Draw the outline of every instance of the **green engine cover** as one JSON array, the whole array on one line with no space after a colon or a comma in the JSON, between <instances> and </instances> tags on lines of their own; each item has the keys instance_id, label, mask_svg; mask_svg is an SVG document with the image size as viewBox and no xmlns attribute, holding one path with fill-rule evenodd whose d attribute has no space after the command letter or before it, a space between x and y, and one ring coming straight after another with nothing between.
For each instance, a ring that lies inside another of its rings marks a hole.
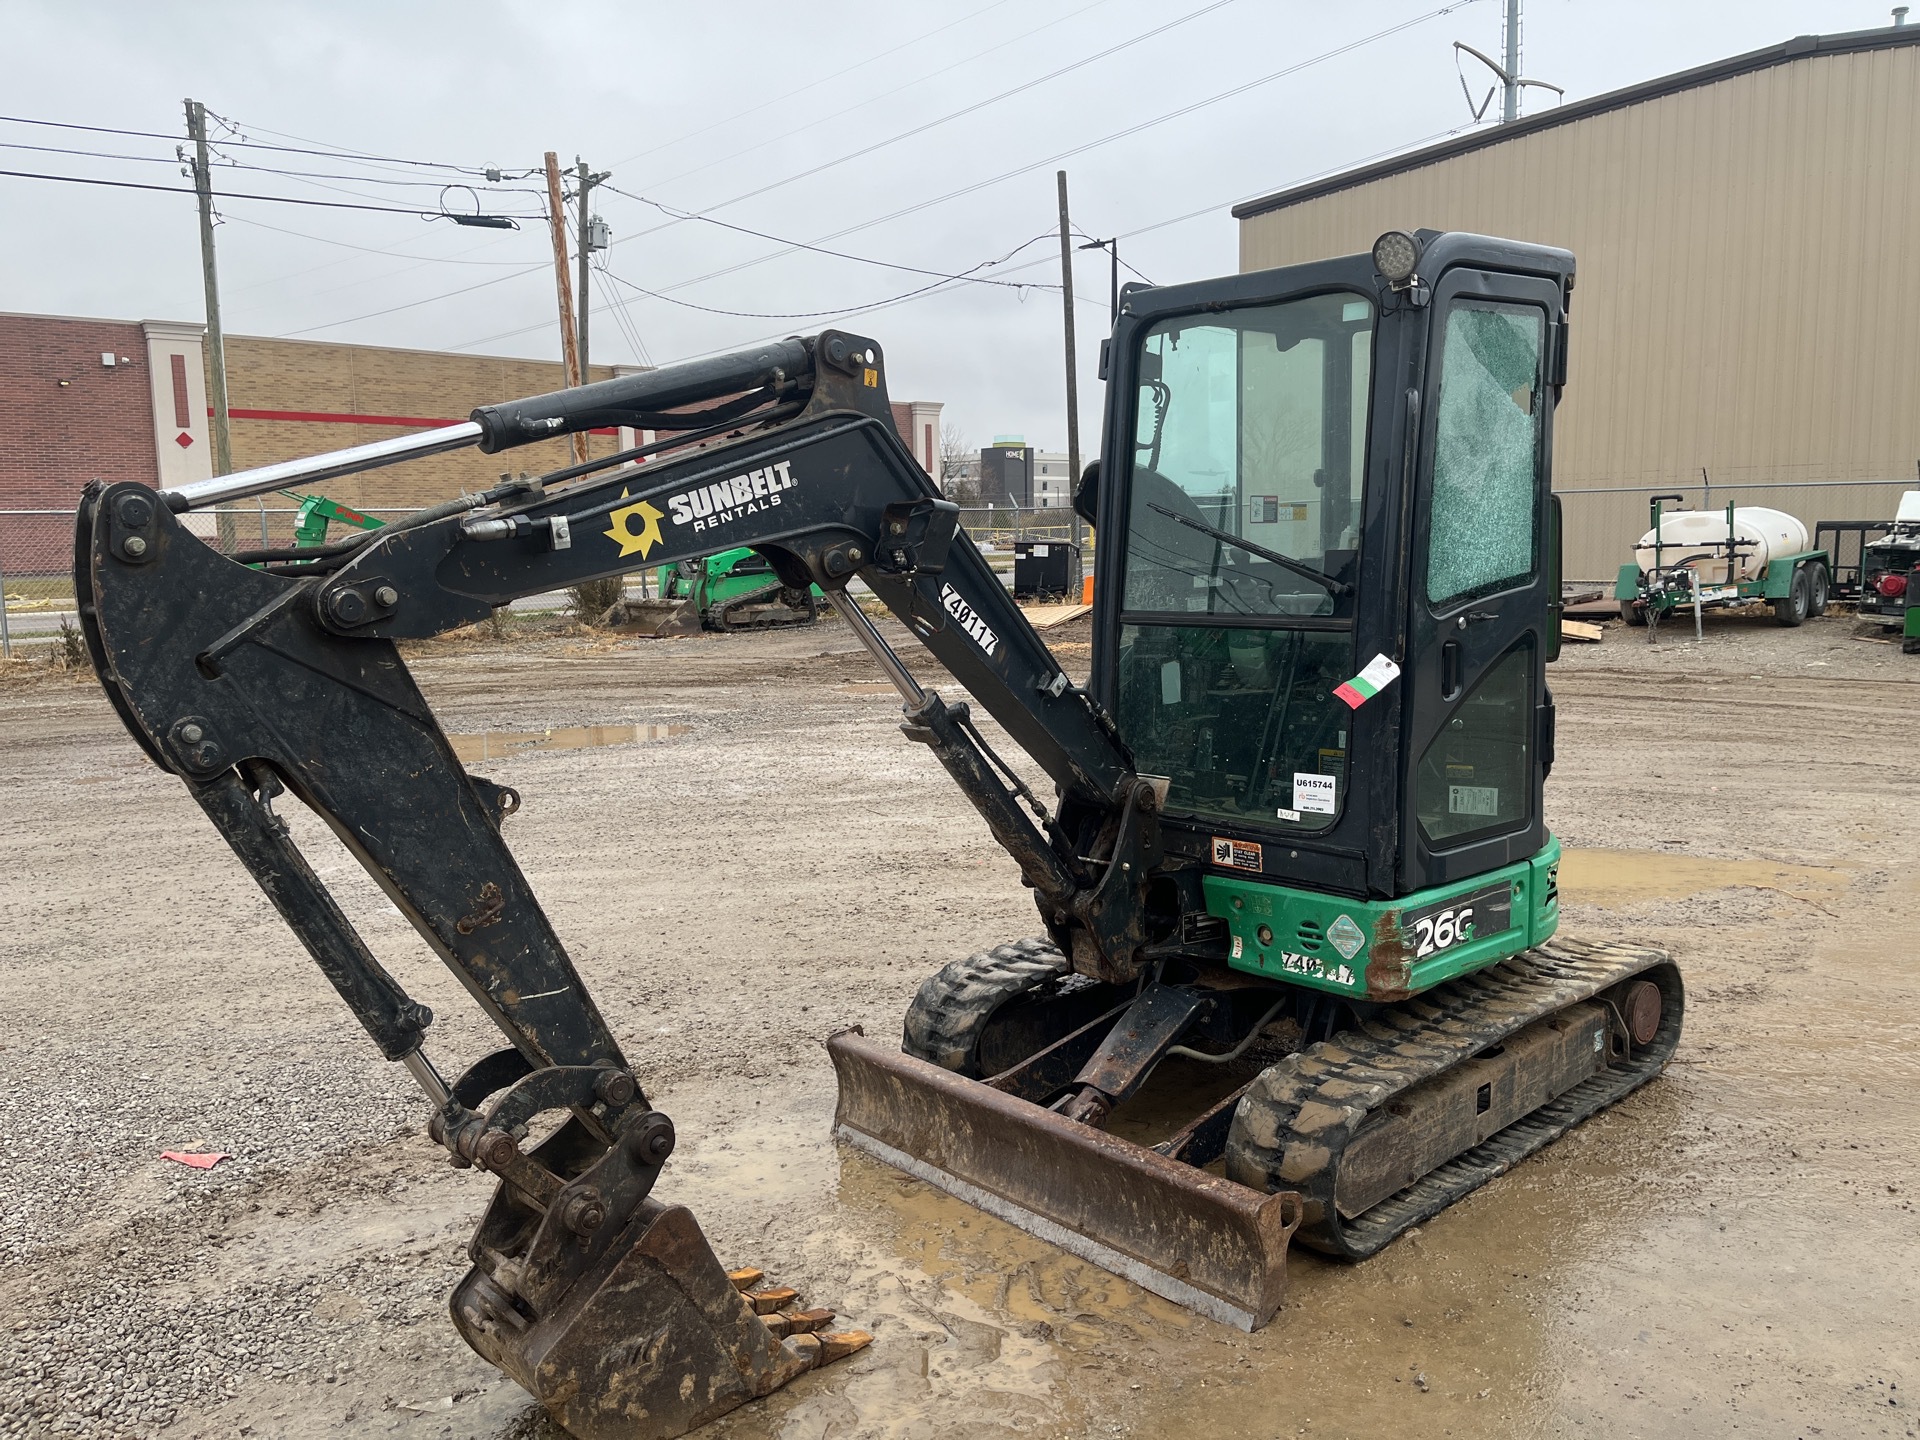
<instances>
[{"instance_id":1,"label":"green engine cover","mask_svg":"<svg viewBox=\"0 0 1920 1440\"><path fill-rule=\"evenodd\" d=\"M1202 879L1209 913L1226 921L1232 938L1230 963L1233 968L1357 999L1385 1002L1405 999L1452 978L1484 968L1547 940L1557 929L1559 910L1557 874L1562 847L1555 838L1528 860L1452 884L1434 887L1390 902L1359 901L1221 873Z\"/></svg>"}]
</instances>

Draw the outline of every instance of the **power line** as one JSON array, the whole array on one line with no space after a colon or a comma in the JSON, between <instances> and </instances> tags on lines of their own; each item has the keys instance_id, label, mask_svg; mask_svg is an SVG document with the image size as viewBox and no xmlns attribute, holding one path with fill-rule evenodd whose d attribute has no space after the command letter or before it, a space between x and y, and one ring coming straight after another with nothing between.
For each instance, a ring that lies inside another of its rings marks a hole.
<instances>
[{"instance_id":1,"label":"power line","mask_svg":"<svg viewBox=\"0 0 1920 1440\"><path fill-rule=\"evenodd\" d=\"M897 86L866 97L855 103L784 132L783 138L789 139L902 92L923 86L929 81L1061 25L1112 0L1090 0L1090 2L1022 33L975 52ZM657 182L657 186L664 187L759 150L761 145L755 143Z\"/></svg>"},{"instance_id":2,"label":"power line","mask_svg":"<svg viewBox=\"0 0 1920 1440\"><path fill-rule=\"evenodd\" d=\"M816 313L831 315L846 315L870 312L904 302L910 298L952 288L955 281L965 280L967 272L962 272L937 283L889 300L872 302L849 309ZM549 321L535 323L457 343L446 348L461 350L496 341L514 338L549 328ZM1055 232L1050 230L1027 241L997 257L970 268L974 270L997 267L1036 243L1053 238ZM598 268L600 273L638 292L676 304L685 304L642 288L611 274L603 254ZM752 318L812 318L801 314L787 316L755 315L750 312L729 312L710 307L694 307L712 313L737 315ZM1037 284L1011 287L1023 294L1029 290L1056 290L1057 285ZM706 354L720 353L728 347L722 347ZM1032 266L1022 266L1015 269L1026 269Z\"/></svg>"},{"instance_id":3,"label":"power line","mask_svg":"<svg viewBox=\"0 0 1920 1440\"><path fill-rule=\"evenodd\" d=\"M509 267L521 265L521 261L473 260L449 257L410 255L402 251L363 246L326 237L286 229L236 215L227 217L230 221L292 237L375 255L412 260L419 264L435 263L497 267Z\"/></svg>"},{"instance_id":4,"label":"power line","mask_svg":"<svg viewBox=\"0 0 1920 1440\"><path fill-rule=\"evenodd\" d=\"M18 142L0 142L0 148L110 160L175 165L179 164L177 157L163 156L132 155L62 147L32 145Z\"/></svg>"},{"instance_id":5,"label":"power line","mask_svg":"<svg viewBox=\"0 0 1920 1440\"><path fill-rule=\"evenodd\" d=\"M443 177L424 179L411 179L385 175L362 175L292 170L245 161L228 159L224 168L247 170L284 177L304 179L330 179L399 187L445 189L451 184L458 187L474 189L463 181L449 182ZM474 193L536 195L543 192L528 187L491 188L490 182L483 181L489 188Z\"/></svg>"},{"instance_id":6,"label":"power line","mask_svg":"<svg viewBox=\"0 0 1920 1440\"><path fill-rule=\"evenodd\" d=\"M801 86L745 110L730 111L725 119L681 135L652 148L614 162L615 166L628 164L671 148L688 140L772 107L829 81L850 73L978 17L1009 2L1009 0L992 0L992 2L913 38L875 54L831 74L819 77ZM1095 0L1106 4L1108 0Z\"/></svg>"},{"instance_id":7,"label":"power line","mask_svg":"<svg viewBox=\"0 0 1920 1440\"><path fill-rule=\"evenodd\" d=\"M438 218L435 213L413 208L343 202L222 190L217 193L220 200L247 200L325 208L413 215L422 218ZM192 195L196 193L191 187L180 187L89 177L0 169L0 177L29 178L49 181ZM522 214L501 217L517 219L540 219L538 214Z\"/></svg>"},{"instance_id":8,"label":"power line","mask_svg":"<svg viewBox=\"0 0 1920 1440\"><path fill-rule=\"evenodd\" d=\"M709 215L681 211L649 198L631 193L610 184L602 184L603 188L681 219L692 220L821 255L900 271L980 284L1005 285L1009 282L903 264L826 248L794 240L714 218ZM1020 289L1037 288L1032 286L1016 285Z\"/></svg>"},{"instance_id":9,"label":"power line","mask_svg":"<svg viewBox=\"0 0 1920 1440\"><path fill-rule=\"evenodd\" d=\"M219 144L233 148L246 148L293 154L305 154L338 159L360 159L369 162L448 170L483 177L489 167L456 165L452 163L386 156L340 148L310 149L239 140L221 140ZM0 115L0 123L10 123L178 142L182 138L176 134L117 127L99 126L26 117Z\"/></svg>"},{"instance_id":10,"label":"power line","mask_svg":"<svg viewBox=\"0 0 1920 1440\"><path fill-rule=\"evenodd\" d=\"M650 298L701 312L729 317L784 320L815 319L828 316L851 315L902 302L963 281L966 277L960 276L944 277L910 291L881 300L858 305L803 312L751 312L707 306L674 298L631 282L607 269L604 273L612 280ZM1012 285L1013 289L1046 289L1059 287Z\"/></svg>"},{"instance_id":11,"label":"power line","mask_svg":"<svg viewBox=\"0 0 1920 1440\"><path fill-rule=\"evenodd\" d=\"M543 262L451 291L426 297L334 322L329 322L281 333L277 338L291 338L321 330L357 323L364 320L380 317L471 292L549 269L550 262ZM551 322L543 322L541 329Z\"/></svg>"},{"instance_id":12,"label":"power line","mask_svg":"<svg viewBox=\"0 0 1920 1440\"><path fill-rule=\"evenodd\" d=\"M614 316L615 322L629 343L631 351L641 363L651 366L653 362L649 352L630 313L629 297L614 288L608 281L603 264L593 267L594 278L602 297L603 307Z\"/></svg>"},{"instance_id":13,"label":"power line","mask_svg":"<svg viewBox=\"0 0 1920 1440\"><path fill-rule=\"evenodd\" d=\"M411 160L387 156L277 131L265 126L246 125L215 115L216 120L243 137L247 130L302 141L307 145L328 147L323 149L303 150L267 145L256 145L243 139L236 142L224 141L220 143L245 144L256 148L284 150L288 153L305 153L342 159L360 160L369 163L407 165L424 168L447 169L484 177L489 170L500 170L503 179L526 179L539 173L539 167L501 167L463 166L445 162Z\"/></svg>"},{"instance_id":14,"label":"power line","mask_svg":"<svg viewBox=\"0 0 1920 1440\"><path fill-rule=\"evenodd\" d=\"M1142 132L1238 96L1478 2L1474 0L1455 0L1447 5L1357 39L1252 80L1093 140L934 197L816 238L809 243L817 245L863 231L976 192ZM662 288L673 291L738 272L793 252L785 250L769 253Z\"/></svg>"},{"instance_id":15,"label":"power line","mask_svg":"<svg viewBox=\"0 0 1920 1440\"><path fill-rule=\"evenodd\" d=\"M1150 29L1043 75L861 148L705 208L699 213L702 217L861 158L1045 84L1233 4L1237 0L1214 0L1183 16ZM625 238L634 240L682 222L670 220L667 225L657 226Z\"/></svg>"},{"instance_id":16,"label":"power line","mask_svg":"<svg viewBox=\"0 0 1920 1440\"><path fill-rule=\"evenodd\" d=\"M1373 154L1294 178L1279 187L1268 185L1257 191L1236 195L1178 215L1118 232L1117 239L1128 239L1203 217L1216 215L1226 207L1257 195L1270 193L1277 188L1288 188L1365 165L1382 158L1416 149L1460 133L1472 126L1456 126L1414 141L1389 147ZM662 363L681 363L743 347L736 343L675 358ZM1050 255L1024 263L1002 273L1012 274L1059 262ZM748 346L781 337L769 333L746 342ZM1097 305L1105 302L1077 294L1077 298ZM910 299L895 303L914 303Z\"/></svg>"}]
</instances>

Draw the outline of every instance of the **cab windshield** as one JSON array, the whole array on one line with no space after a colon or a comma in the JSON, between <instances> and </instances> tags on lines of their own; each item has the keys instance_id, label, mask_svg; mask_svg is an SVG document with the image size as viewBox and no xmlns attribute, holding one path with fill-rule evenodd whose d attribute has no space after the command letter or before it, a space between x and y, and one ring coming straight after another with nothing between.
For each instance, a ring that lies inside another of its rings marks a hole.
<instances>
[{"instance_id":1,"label":"cab windshield","mask_svg":"<svg viewBox=\"0 0 1920 1440\"><path fill-rule=\"evenodd\" d=\"M1238 311L1166 320L1147 333L1140 360L1124 606L1127 610L1250 616L1351 614L1351 605L1332 588L1260 554L1268 551L1350 585L1356 560L1373 306L1365 297L1342 292ZM1249 550L1222 536L1251 541Z\"/></svg>"},{"instance_id":2,"label":"cab windshield","mask_svg":"<svg viewBox=\"0 0 1920 1440\"><path fill-rule=\"evenodd\" d=\"M1133 465L1129 479L1117 708L1120 725L1142 772L1169 777L1168 811L1310 831L1330 826L1345 805L1349 710L1332 692L1356 672L1351 628L1358 563L1374 308L1364 295L1336 292L1271 305L1168 319L1148 330L1140 353Z\"/></svg>"}]
</instances>

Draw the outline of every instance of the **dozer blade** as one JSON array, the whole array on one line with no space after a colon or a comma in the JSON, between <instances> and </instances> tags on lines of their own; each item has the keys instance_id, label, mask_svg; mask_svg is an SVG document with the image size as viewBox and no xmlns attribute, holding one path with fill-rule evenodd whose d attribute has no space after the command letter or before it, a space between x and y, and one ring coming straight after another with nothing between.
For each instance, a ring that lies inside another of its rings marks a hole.
<instances>
[{"instance_id":1,"label":"dozer blade","mask_svg":"<svg viewBox=\"0 0 1920 1440\"><path fill-rule=\"evenodd\" d=\"M620 603L610 615L611 628L618 633L653 638L661 638L699 633L702 627L697 602L691 597L679 600L627 600Z\"/></svg>"},{"instance_id":2,"label":"dozer blade","mask_svg":"<svg viewBox=\"0 0 1920 1440\"><path fill-rule=\"evenodd\" d=\"M846 1030L827 1042L839 1083L836 1135L893 1166L1151 1291L1218 1321L1251 1331L1269 1322L1284 1298L1286 1250L1302 1213L1297 1194L1258 1192L961 1076Z\"/></svg>"},{"instance_id":3,"label":"dozer blade","mask_svg":"<svg viewBox=\"0 0 1920 1440\"><path fill-rule=\"evenodd\" d=\"M450 1304L455 1325L473 1348L531 1392L576 1440L669 1440L773 1391L804 1372L862 1349L872 1337L863 1331L827 1332L831 1311L801 1309L791 1288L762 1286L759 1270L725 1271L688 1210L647 1200L638 1206L624 1234L558 1289L550 1305L529 1316L525 1297L510 1296L490 1271L476 1264L456 1289Z\"/></svg>"}]
</instances>

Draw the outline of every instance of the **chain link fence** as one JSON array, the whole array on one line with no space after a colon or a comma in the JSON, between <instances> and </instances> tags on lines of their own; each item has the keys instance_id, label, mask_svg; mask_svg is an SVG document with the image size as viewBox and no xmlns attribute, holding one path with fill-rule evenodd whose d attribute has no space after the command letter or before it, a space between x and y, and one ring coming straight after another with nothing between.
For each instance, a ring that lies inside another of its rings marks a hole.
<instances>
[{"instance_id":1,"label":"chain link fence","mask_svg":"<svg viewBox=\"0 0 1920 1440\"><path fill-rule=\"evenodd\" d=\"M0 508L0 654L8 658L53 645L77 647L77 622L71 573L75 510L53 508ZM183 518L187 529L223 553L294 545L301 511L296 505L269 505L263 501L194 512ZM1074 516L1065 508L973 507L962 509L961 524L999 570L1011 573L1014 544L1019 541L1064 542L1072 539ZM522 614L565 610L569 599L563 591L518 600L513 608ZM629 591L637 595L651 586L651 567L628 578ZM355 512L387 523L410 512L385 509ZM1084 563L1091 563L1091 530L1080 527ZM337 522L326 533L331 542L353 531Z\"/></svg>"},{"instance_id":2,"label":"chain link fence","mask_svg":"<svg viewBox=\"0 0 1920 1440\"><path fill-rule=\"evenodd\" d=\"M72 577L75 510L49 508L0 508L0 655L10 658L50 645L77 646L77 624ZM301 511L294 505L242 504L193 513L182 518L187 529L223 553L294 545ZM387 522L411 512L397 509L354 512ZM328 540L340 539L350 529L337 524L328 531Z\"/></svg>"},{"instance_id":3,"label":"chain link fence","mask_svg":"<svg viewBox=\"0 0 1920 1440\"><path fill-rule=\"evenodd\" d=\"M71 574L74 510L52 508L0 508L0 655L14 656L26 648L78 644ZM1607 584L1646 526L1646 488L1621 486L1564 490L1566 579ZM1771 505L1802 517L1811 532L1818 519L1874 519L1891 515L1901 492L1917 482L1905 480L1811 481L1695 486L1685 494L1691 504L1721 505L1731 498L1744 505ZM1016 542L1065 543L1074 539L1075 516L1068 507L962 507L959 523L1009 582ZM262 503L227 506L186 516L186 527L223 552L294 545L300 508ZM564 610L568 602L563 591L518 600L513 608L522 613ZM1092 528L1080 525L1081 563L1091 574L1094 540ZM410 512L403 509L358 512L386 522ZM651 570L630 578L629 589L639 594ZM335 524L327 538L337 539L347 532Z\"/></svg>"},{"instance_id":4,"label":"chain link fence","mask_svg":"<svg viewBox=\"0 0 1920 1440\"><path fill-rule=\"evenodd\" d=\"M1061 543L1073 541L1076 515L1065 506L1033 508L983 506L961 508L960 524L975 541L990 553L1022 540ZM1091 530L1083 524L1079 527L1082 546L1091 549Z\"/></svg>"}]
</instances>

